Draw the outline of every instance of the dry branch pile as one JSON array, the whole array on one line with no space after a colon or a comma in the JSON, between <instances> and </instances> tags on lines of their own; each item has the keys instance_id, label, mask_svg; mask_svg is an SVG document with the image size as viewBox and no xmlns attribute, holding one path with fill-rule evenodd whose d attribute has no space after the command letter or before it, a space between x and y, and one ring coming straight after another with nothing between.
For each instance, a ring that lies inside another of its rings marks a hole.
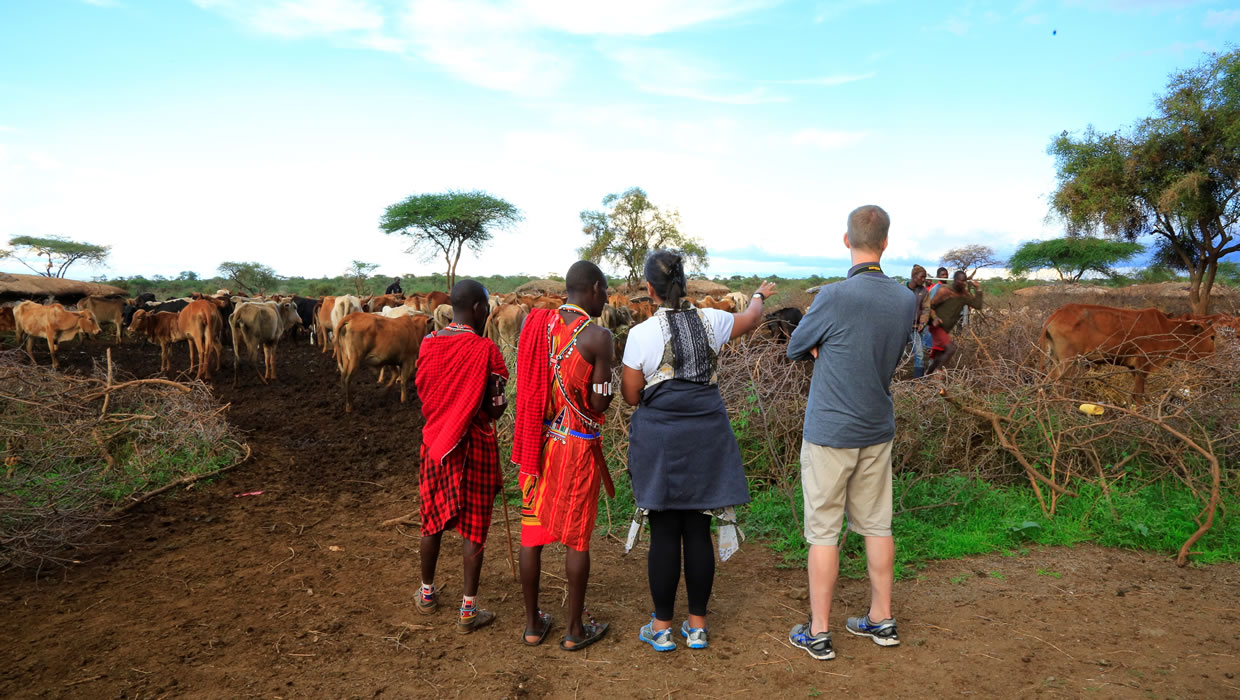
<instances>
[{"instance_id":1,"label":"dry branch pile","mask_svg":"<svg viewBox=\"0 0 1240 700\"><path fill-rule=\"evenodd\" d=\"M0 454L3 460L3 485L0 489L0 568L34 563L71 561L72 553L100 523L172 487L187 484L239 464L249 449L238 441L223 416L221 408L204 385L110 376L110 367L96 367L95 377L79 378L29 363L21 351L0 352Z\"/></svg>"}]
</instances>

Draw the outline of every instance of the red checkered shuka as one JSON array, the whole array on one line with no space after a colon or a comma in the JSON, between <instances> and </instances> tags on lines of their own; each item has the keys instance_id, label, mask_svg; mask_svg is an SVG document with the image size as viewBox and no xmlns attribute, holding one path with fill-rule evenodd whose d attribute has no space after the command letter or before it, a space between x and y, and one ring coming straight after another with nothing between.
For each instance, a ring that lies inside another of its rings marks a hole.
<instances>
[{"instance_id":1,"label":"red checkered shuka","mask_svg":"<svg viewBox=\"0 0 1240 700\"><path fill-rule=\"evenodd\" d=\"M419 486L422 535L426 536L439 533L455 524L462 537L479 544L485 544L491 522L494 501L501 488L502 482L496 438L493 425L483 426L475 422L470 427L458 448L447 455L442 462L433 461L425 444L421 448L421 473Z\"/></svg>"},{"instance_id":2,"label":"red checkered shuka","mask_svg":"<svg viewBox=\"0 0 1240 700\"><path fill-rule=\"evenodd\" d=\"M495 496L502 483L498 463L498 451L493 427L481 404L491 374L509 377L501 352L492 341L470 333L436 334L424 339L420 352L416 381L425 421L420 457L420 485L422 531L425 536L441 532L456 522L462 536L480 544L485 542Z\"/></svg>"}]
</instances>

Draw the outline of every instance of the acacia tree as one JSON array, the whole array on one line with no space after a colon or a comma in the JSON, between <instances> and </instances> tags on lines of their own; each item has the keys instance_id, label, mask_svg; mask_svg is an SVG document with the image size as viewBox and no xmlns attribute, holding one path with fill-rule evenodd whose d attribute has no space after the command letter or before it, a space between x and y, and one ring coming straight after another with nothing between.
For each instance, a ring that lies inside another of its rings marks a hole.
<instances>
[{"instance_id":1,"label":"acacia tree","mask_svg":"<svg viewBox=\"0 0 1240 700\"><path fill-rule=\"evenodd\" d=\"M238 286L252 295L262 295L268 290L274 288L279 280L278 276L271 267L256 262L224 262L219 265L218 270L221 275L232 280Z\"/></svg>"},{"instance_id":2,"label":"acacia tree","mask_svg":"<svg viewBox=\"0 0 1240 700\"><path fill-rule=\"evenodd\" d=\"M1089 126L1079 138L1065 132L1053 140L1048 150L1056 159L1058 185L1052 196L1052 215L1065 222L1069 235L1101 232L1113 238L1132 241L1147 235L1155 238L1155 259L1189 272L1190 300L1194 313L1208 314L1211 290L1222 258L1240 249L1240 183L1240 49L1226 53L1211 53L1197 66L1170 77L1166 93L1158 99L1155 113L1123 132L1104 134Z\"/></svg>"},{"instance_id":3,"label":"acacia tree","mask_svg":"<svg viewBox=\"0 0 1240 700\"><path fill-rule=\"evenodd\" d=\"M977 271L982 268L1000 266L1003 261L997 257L994 250L990 247L978 244L973 244L950 250L943 254L940 264L951 269L968 270L970 280L975 276Z\"/></svg>"},{"instance_id":4,"label":"acacia tree","mask_svg":"<svg viewBox=\"0 0 1240 700\"><path fill-rule=\"evenodd\" d=\"M110 246L101 246L88 243L74 241L62 236L39 237L27 236L18 236L10 239L9 244L15 248L8 251L0 251L0 258L13 258L38 275L54 278L64 278L69 267L80 260L92 264L103 264L110 253ZM46 258L46 267L42 272L25 261L27 257Z\"/></svg>"},{"instance_id":5,"label":"acacia tree","mask_svg":"<svg viewBox=\"0 0 1240 700\"><path fill-rule=\"evenodd\" d=\"M444 193L413 195L395 204L388 206L380 220L380 227L385 233L407 235L413 241L406 252L420 255L426 262L442 254L447 267L448 289L455 285L457 264L465 246L477 254L492 237L492 230L511 227L523 219L521 211L509 202L480 191L451 191Z\"/></svg>"},{"instance_id":6,"label":"acacia tree","mask_svg":"<svg viewBox=\"0 0 1240 700\"><path fill-rule=\"evenodd\" d=\"M609 194L601 201L606 210L587 210L580 213L584 233L590 237L590 242L577 251L582 258L597 263L604 261L625 274L630 284L635 285L643 278L645 258L655 249L673 249L679 251L688 259L692 271L700 273L708 267L707 249L700 241L679 231L680 219L678 211L661 209L650 201L645 191L636 186L620 194Z\"/></svg>"},{"instance_id":7,"label":"acacia tree","mask_svg":"<svg viewBox=\"0 0 1240 700\"><path fill-rule=\"evenodd\" d=\"M1117 241L1084 237L1070 237L1043 241L1032 241L1022 244L1007 262L1011 275L1022 277L1032 270L1051 268L1058 273L1060 281L1078 281L1086 272L1093 271L1111 277L1115 277L1114 266L1131 259L1143 251L1144 247L1137 242Z\"/></svg>"},{"instance_id":8,"label":"acacia tree","mask_svg":"<svg viewBox=\"0 0 1240 700\"><path fill-rule=\"evenodd\" d=\"M369 277L379 266L378 264L364 262L354 259L344 273L354 284L356 295L361 296L369 291L366 287L366 283Z\"/></svg>"}]
</instances>

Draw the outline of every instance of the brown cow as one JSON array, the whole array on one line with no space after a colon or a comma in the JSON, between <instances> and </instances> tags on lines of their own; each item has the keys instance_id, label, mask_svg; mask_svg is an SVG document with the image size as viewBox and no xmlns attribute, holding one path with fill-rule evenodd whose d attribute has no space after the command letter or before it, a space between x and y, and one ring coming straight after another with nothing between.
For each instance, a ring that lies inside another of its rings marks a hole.
<instances>
[{"instance_id":1,"label":"brown cow","mask_svg":"<svg viewBox=\"0 0 1240 700\"><path fill-rule=\"evenodd\" d=\"M633 317L632 313L627 305L618 307L609 303L604 306L599 318L600 324L612 331L613 335L623 328L632 325Z\"/></svg>"},{"instance_id":2,"label":"brown cow","mask_svg":"<svg viewBox=\"0 0 1240 700\"><path fill-rule=\"evenodd\" d=\"M14 318L13 309L10 307L0 307L0 333L16 331L16 324Z\"/></svg>"},{"instance_id":3,"label":"brown cow","mask_svg":"<svg viewBox=\"0 0 1240 700\"><path fill-rule=\"evenodd\" d=\"M1078 356L1093 363L1126 366L1134 372L1132 395L1134 405L1142 402L1148 374L1171 360L1195 360L1214 352L1214 332L1211 326L1197 321L1173 320L1157 309L1150 308L1139 310L1084 304L1068 304L1053 312L1044 326L1040 339L1042 349L1054 364L1047 380L1056 382L1068 374Z\"/></svg>"},{"instance_id":4,"label":"brown cow","mask_svg":"<svg viewBox=\"0 0 1240 700\"><path fill-rule=\"evenodd\" d=\"M385 306L389 306L394 307L402 305L404 299L403 295L391 294L386 295L380 295L371 297L362 304L365 311L374 312L381 312Z\"/></svg>"},{"instance_id":5,"label":"brown cow","mask_svg":"<svg viewBox=\"0 0 1240 700\"><path fill-rule=\"evenodd\" d=\"M701 309L710 308L725 311L729 313L736 313L736 305L734 301L728 298L715 299L711 296L707 295L693 304Z\"/></svg>"},{"instance_id":6,"label":"brown cow","mask_svg":"<svg viewBox=\"0 0 1240 700\"><path fill-rule=\"evenodd\" d=\"M654 314L657 309L652 301L629 301L628 307L632 315L632 324L640 323L650 318Z\"/></svg>"},{"instance_id":7,"label":"brown cow","mask_svg":"<svg viewBox=\"0 0 1240 700\"><path fill-rule=\"evenodd\" d=\"M1240 332L1240 317L1220 313L1209 315L1197 315L1189 313L1173 317L1175 320L1196 321L1202 323L1207 323L1217 327L1226 327Z\"/></svg>"},{"instance_id":8,"label":"brown cow","mask_svg":"<svg viewBox=\"0 0 1240 700\"><path fill-rule=\"evenodd\" d=\"M121 296L96 296L92 295L84 298L78 302L77 307L79 311L91 311L95 316L97 322L101 325L106 322L115 325L116 339L117 344L121 341L122 333L122 318L126 299Z\"/></svg>"},{"instance_id":9,"label":"brown cow","mask_svg":"<svg viewBox=\"0 0 1240 700\"><path fill-rule=\"evenodd\" d=\"M28 301L23 301L13 308L17 346L25 339L27 353L33 361L33 340L36 336L47 340L53 368L58 368L59 364L55 353L59 343L76 337L79 332L92 336L97 335L101 330L91 311L66 311L61 303L44 306Z\"/></svg>"},{"instance_id":10,"label":"brown cow","mask_svg":"<svg viewBox=\"0 0 1240 700\"><path fill-rule=\"evenodd\" d=\"M319 304L316 308L314 325L315 331L315 337L321 348L321 353L326 353L329 341L331 337L332 325L331 318L335 300L335 296L324 296Z\"/></svg>"},{"instance_id":11,"label":"brown cow","mask_svg":"<svg viewBox=\"0 0 1240 700\"><path fill-rule=\"evenodd\" d=\"M529 308L519 304L505 304L500 306L488 317L484 329L484 336L492 340L502 351L515 350L524 320L529 312Z\"/></svg>"},{"instance_id":12,"label":"brown cow","mask_svg":"<svg viewBox=\"0 0 1240 700\"><path fill-rule=\"evenodd\" d=\"M426 294L424 298L424 308L421 310L431 313L441 305L450 304L450 298L448 293L438 291L434 291Z\"/></svg>"},{"instance_id":13,"label":"brown cow","mask_svg":"<svg viewBox=\"0 0 1240 700\"><path fill-rule=\"evenodd\" d=\"M189 340L190 363L188 372L195 372L195 353L198 357L195 378L200 380L209 379L211 371L211 361L213 355L217 368L219 364L220 350L218 342L222 326L222 320L216 303L207 299L196 299L178 312L180 328Z\"/></svg>"},{"instance_id":14,"label":"brown cow","mask_svg":"<svg viewBox=\"0 0 1240 700\"><path fill-rule=\"evenodd\" d=\"M181 331L179 320L179 314L175 312L149 312L143 308L134 312L128 330L131 334L142 333L149 342L160 345L161 351L161 360L160 371L166 373L171 372L172 366L170 348L173 343L189 340L187 336Z\"/></svg>"},{"instance_id":15,"label":"brown cow","mask_svg":"<svg viewBox=\"0 0 1240 700\"><path fill-rule=\"evenodd\" d=\"M396 366L401 388L401 403L406 401L408 381L414 374L421 343L427 332L429 317L422 315L408 315L398 318L386 318L380 315L364 313L353 313L341 320L336 341L340 356L341 379L345 395L345 413L351 412L350 380L355 371L363 364L373 367Z\"/></svg>"}]
</instances>

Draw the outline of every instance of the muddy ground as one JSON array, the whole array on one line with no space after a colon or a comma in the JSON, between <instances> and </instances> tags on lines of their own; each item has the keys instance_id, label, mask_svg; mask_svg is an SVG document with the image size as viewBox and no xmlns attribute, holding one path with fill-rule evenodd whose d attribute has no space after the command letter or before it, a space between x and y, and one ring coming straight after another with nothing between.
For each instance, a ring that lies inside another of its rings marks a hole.
<instances>
[{"instance_id":1,"label":"muddy ground","mask_svg":"<svg viewBox=\"0 0 1240 700\"><path fill-rule=\"evenodd\" d=\"M844 617L864 612L869 590L864 581L843 581L833 616L838 659L819 663L787 643L788 629L806 618L804 571L780 567L777 558L752 539L735 558L719 567L712 604L710 649L658 654L635 638L650 611L643 550L625 557L618 539L596 540L588 604L598 619L613 623L610 636L590 649L570 654L549 643L537 649L521 646L521 597L505 556L503 519L497 508L480 601L499 615L495 626L464 637L454 633L452 605L427 618L414 611L418 547L417 530L379 527L383 520L416 511L416 454L421 431L416 402L401 407L396 395L362 383L354 414L345 417L333 363L305 343L281 345L278 384L261 386L250 376L234 391L229 370L215 387L233 423L247 432L254 458L222 480L149 503L100 532L84 563L67 569L0 573L3 633L0 637L0 697L87 698L635 697L639 698L810 697L843 693L863 697L1240 697L1240 566L1177 569L1167 557L1089 547L1035 550L1026 556L993 556L931 564L918 579L896 585L896 606L903 646L885 649L841 631ZM563 552L547 551L543 605L558 618L551 640L563 633ZM119 366L140 377L158 370L157 348L128 344L116 354ZM461 593L460 539L446 535L439 579L450 595ZM67 371L84 371L103 346L72 344L62 351Z\"/></svg>"}]
</instances>

